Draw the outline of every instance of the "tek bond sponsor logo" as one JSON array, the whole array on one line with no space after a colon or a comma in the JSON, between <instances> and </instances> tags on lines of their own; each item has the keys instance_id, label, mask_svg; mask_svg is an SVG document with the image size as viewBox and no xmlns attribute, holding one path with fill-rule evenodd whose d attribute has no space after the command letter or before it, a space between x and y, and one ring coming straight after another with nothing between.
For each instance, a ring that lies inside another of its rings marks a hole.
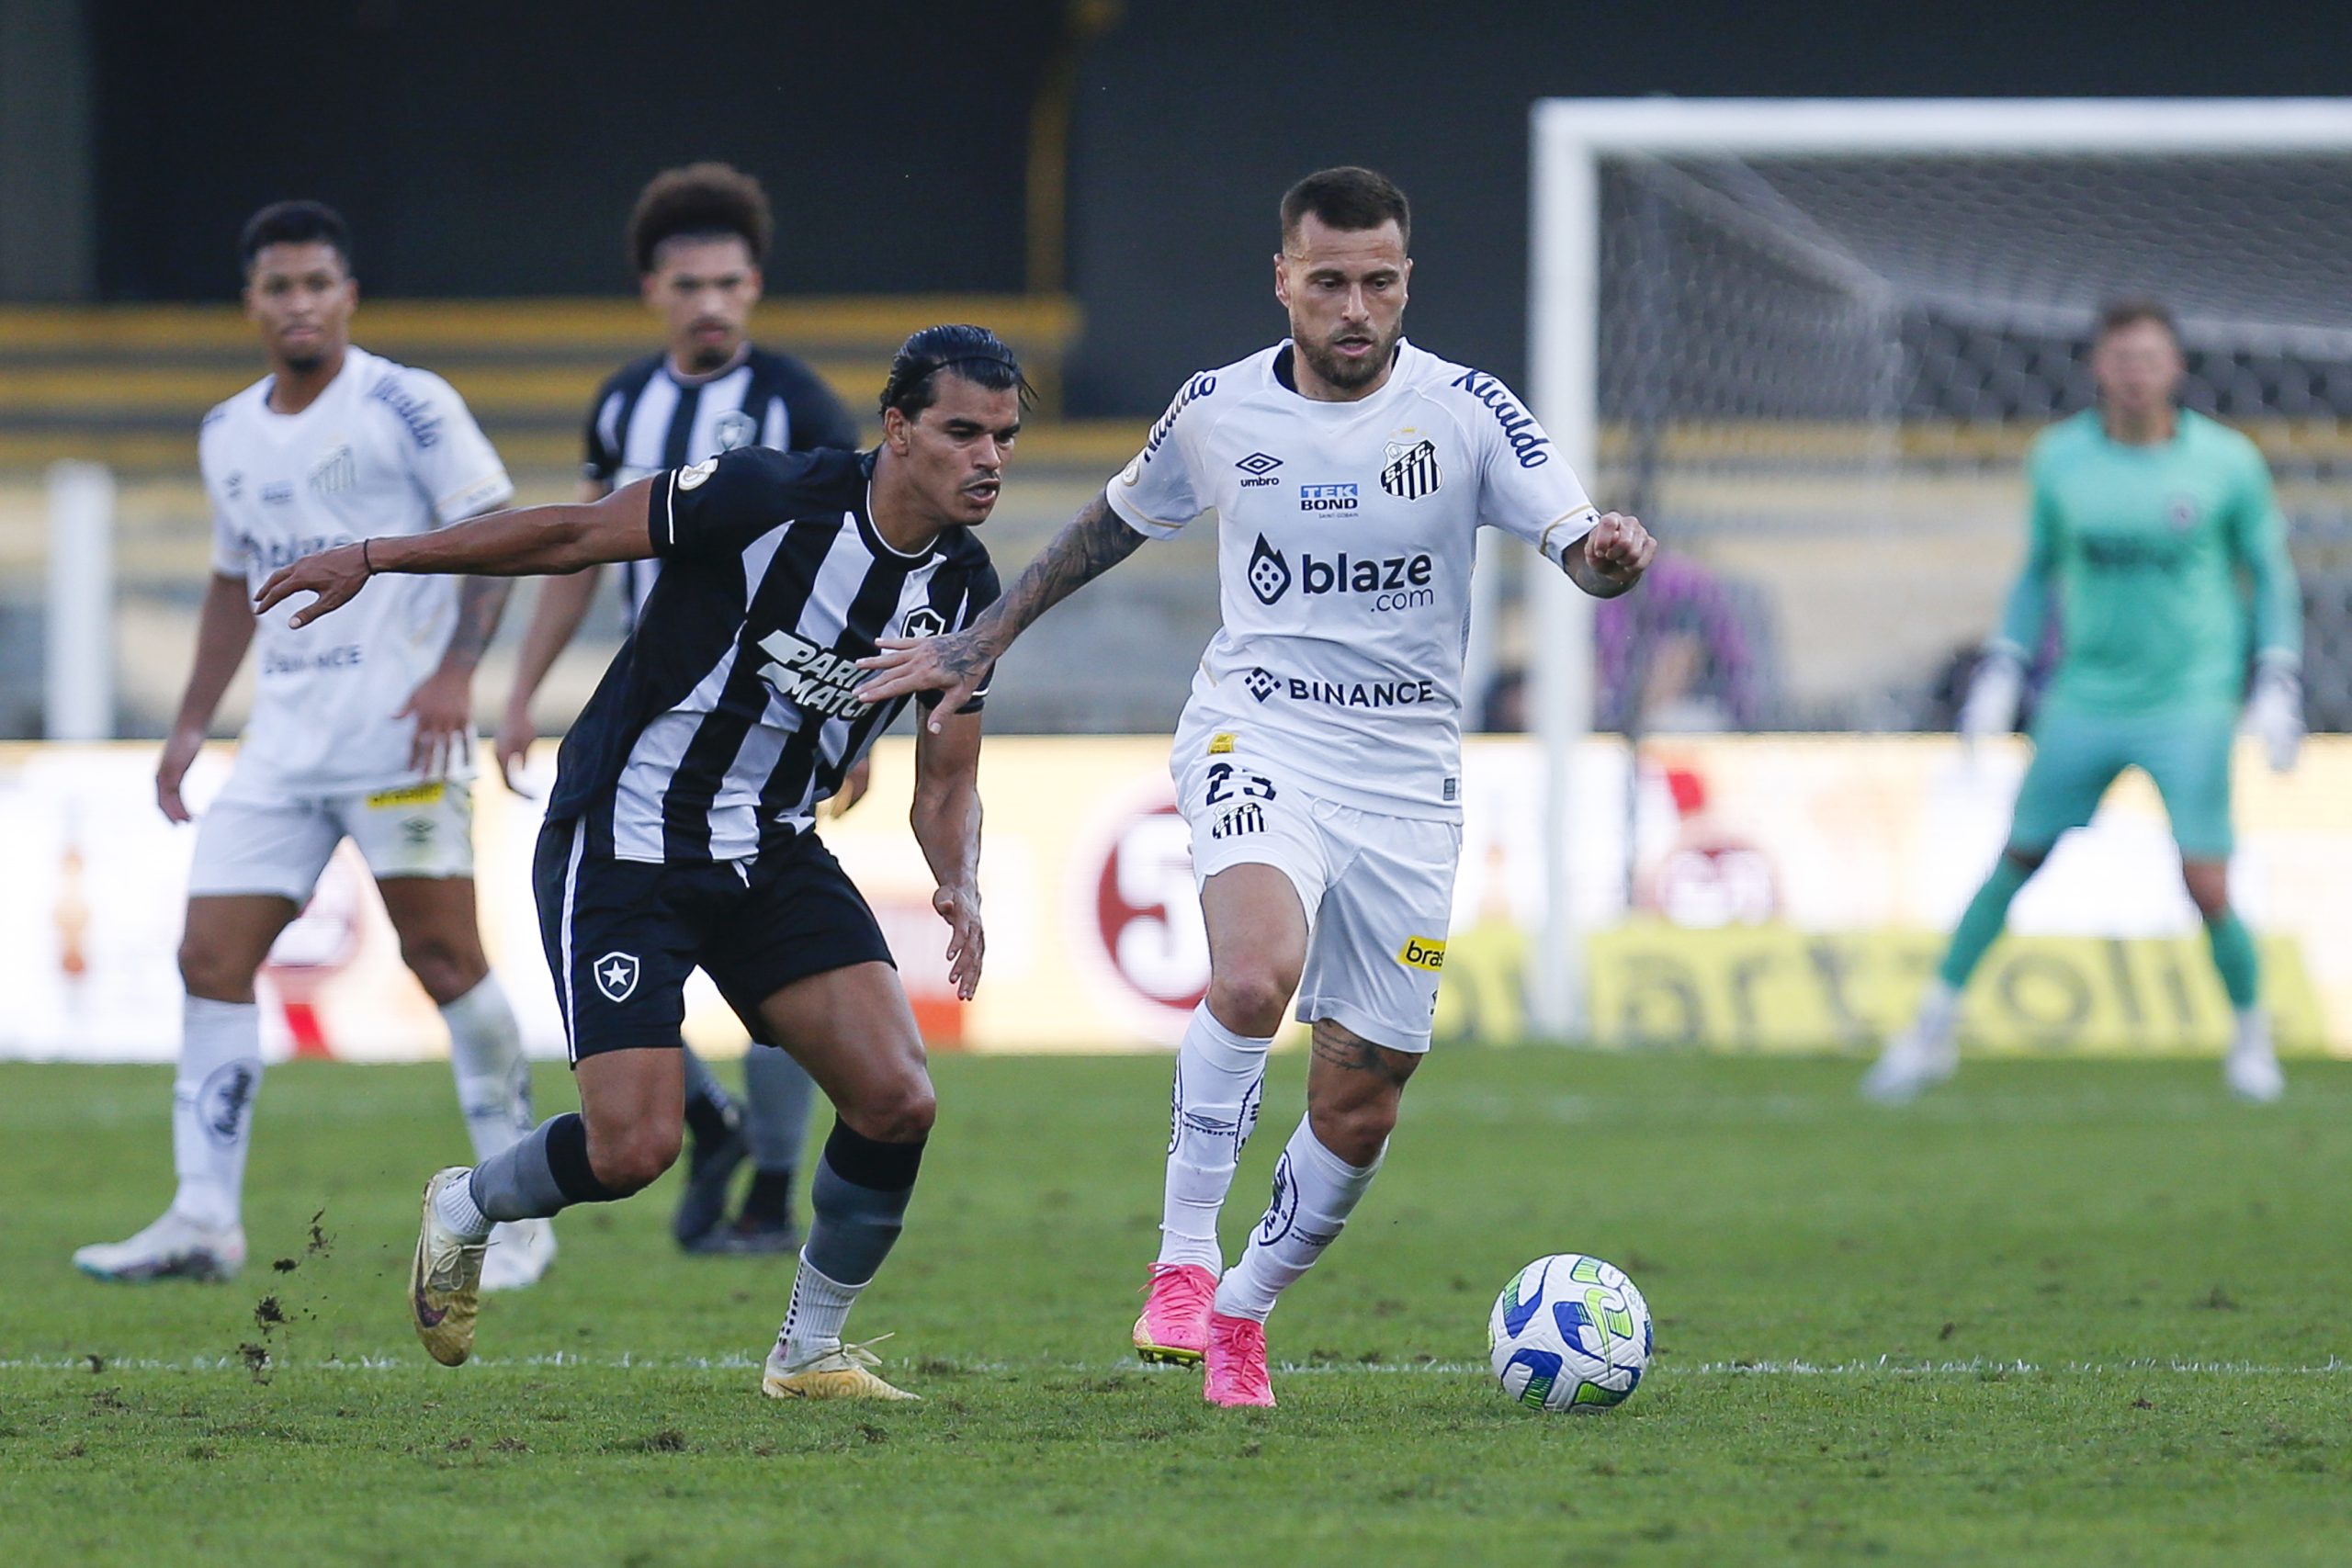
<instances>
[{"instance_id":1,"label":"tek bond sponsor logo","mask_svg":"<svg viewBox=\"0 0 2352 1568\"><path fill-rule=\"evenodd\" d=\"M1353 513L1360 508L1359 487L1352 483L1319 483L1300 485L1299 510L1307 513Z\"/></svg>"}]
</instances>

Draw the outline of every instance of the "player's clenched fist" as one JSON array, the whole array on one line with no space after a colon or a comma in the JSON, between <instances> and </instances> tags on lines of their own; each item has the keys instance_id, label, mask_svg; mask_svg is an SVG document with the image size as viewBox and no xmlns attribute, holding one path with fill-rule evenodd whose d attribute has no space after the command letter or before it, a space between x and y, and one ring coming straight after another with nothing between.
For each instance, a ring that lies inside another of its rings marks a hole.
<instances>
[{"instance_id":1,"label":"player's clenched fist","mask_svg":"<svg viewBox=\"0 0 2352 1568\"><path fill-rule=\"evenodd\" d=\"M265 614L294 594L306 592L317 593L318 599L291 616L290 626L300 628L349 602L362 589L370 575L364 543L339 547L302 558L273 574L264 584L255 600L256 614Z\"/></svg>"},{"instance_id":2,"label":"player's clenched fist","mask_svg":"<svg viewBox=\"0 0 2352 1568\"><path fill-rule=\"evenodd\" d=\"M1629 588L1646 571L1656 554L1657 543L1637 518L1612 512L1602 514L1584 539L1587 559L1595 575L1613 585Z\"/></svg>"}]
</instances>

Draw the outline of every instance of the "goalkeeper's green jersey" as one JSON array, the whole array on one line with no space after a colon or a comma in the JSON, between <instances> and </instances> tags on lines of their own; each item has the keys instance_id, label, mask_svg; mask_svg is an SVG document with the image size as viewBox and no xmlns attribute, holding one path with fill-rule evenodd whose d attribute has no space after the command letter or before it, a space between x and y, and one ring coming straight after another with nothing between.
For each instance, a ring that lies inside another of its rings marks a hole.
<instances>
[{"instance_id":1,"label":"goalkeeper's green jersey","mask_svg":"<svg viewBox=\"0 0 2352 1568\"><path fill-rule=\"evenodd\" d=\"M2064 649L2044 700L2053 705L2122 714L2233 705L2244 696L2250 651L2300 657L2301 637L2300 600L2267 465L2251 440L2209 419L2183 410L2173 440L2159 446L2132 446L2111 440L2094 409L2043 431L2030 451L2030 543L2027 565L2010 597L2001 636L2024 659L2036 652L2054 592Z\"/></svg>"}]
</instances>

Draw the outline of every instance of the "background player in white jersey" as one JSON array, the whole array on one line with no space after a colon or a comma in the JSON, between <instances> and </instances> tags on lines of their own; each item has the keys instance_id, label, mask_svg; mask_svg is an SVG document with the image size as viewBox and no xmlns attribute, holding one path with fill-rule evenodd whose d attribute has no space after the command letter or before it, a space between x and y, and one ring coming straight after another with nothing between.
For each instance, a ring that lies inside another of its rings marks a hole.
<instances>
[{"instance_id":1,"label":"background player in white jersey","mask_svg":"<svg viewBox=\"0 0 2352 1568\"><path fill-rule=\"evenodd\" d=\"M497 1153L531 1127L529 1082L515 1021L483 954L476 921L470 834L470 680L509 591L503 580L408 580L333 628L293 628L285 612L255 618L251 594L271 572L303 556L356 540L420 534L501 503L514 487L456 391L438 377L369 355L348 342L356 293L343 220L316 202L282 202L261 210L243 230L244 307L260 333L270 373L207 415L198 447L213 521L213 573L201 609L195 666L157 773L158 804L174 822L190 820L181 784L249 644L259 643L254 708L230 778L198 827L179 964L187 992L173 1122L177 1192L164 1216L126 1241L80 1248L76 1266L102 1279L230 1278L244 1260L240 1191L262 1066L254 976L278 934L299 911L342 838L354 839L374 874L406 962L446 1018L461 1105L478 1155ZM528 1283L544 1269L554 1244L544 1221L503 1233L485 1275L499 1288Z\"/></svg>"},{"instance_id":2,"label":"background player in white jersey","mask_svg":"<svg viewBox=\"0 0 2352 1568\"><path fill-rule=\"evenodd\" d=\"M774 229L769 199L756 178L724 164L704 163L662 172L641 190L628 220L625 243L646 304L663 322L664 348L627 365L601 386L588 413L581 500L584 504L650 476L751 446L792 451L857 446L857 424L837 397L798 358L753 346L748 330ZM746 1095L741 1120L708 1066L685 1047L687 1179L673 1220L673 1236L690 1252L780 1255L798 1246L790 1203L816 1087L786 1052L756 1041L743 1061ZM495 750L508 784L537 735L530 705L555 660L575 634L605 574L602 567L542 580ZM651 559L617 563L625 619L633 629L661 567ZM733 1223L722 1224L732 1174L749 1152L755 1170ZM845 809L865 789L871 769L863 759L845 780L835 808Z\"/></svg>"},{"instance_id":3,"label":"background player in white jersey","mask_svg":"<svg viewBox=\"0 0 2352 1568\"><path fill-rule=\"evenodd\" d=\"M1458 767L1462 662L1476 530L1492 525L1527 540L1597 597L1625 592L1646 570L1656 547L1635 519L1596 512L1542 429L1501 382L1405 343L1409 208L1394 184L1363 168L1334 168L1308 176L1283 197L1274 288L1292 327L1287 342L1187 382L1133 463L1049 545L995 608L966 632L925 643L888 640L862 698L940 688L949 712L1037 615L1152 538L1169 536L1210 508L1218 513L1222 626L1208 646L1176 735L1171 767L1191 839L1211 949L1211 983L1177 1056L1160 1252L1134 1337L1146 1359L1206 1362L1205 1397L1219 1404L1272 1404L1262 1325L1277 1297L1332 1241L1377 1170L1408 1077L1428 1048L1461 843ZM1258 1110L1265 1055L1292 994L1313 1032L1306 1111L1276 1168L1273 1200L1238 1265L1220 1280L1216 1219Z\"/></svg>"}]
</instances>

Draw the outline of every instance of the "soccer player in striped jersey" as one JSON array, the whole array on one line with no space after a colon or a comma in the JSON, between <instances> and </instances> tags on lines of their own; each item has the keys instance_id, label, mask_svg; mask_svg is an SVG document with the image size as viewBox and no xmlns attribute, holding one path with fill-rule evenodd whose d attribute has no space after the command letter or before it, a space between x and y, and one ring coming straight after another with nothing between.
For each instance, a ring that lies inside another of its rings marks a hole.
<instances>
[{"instance_id":1,"label":"soccer player in striped jersey","mask_svg":"<svg viewBox=\"0 0 2352 1568\"><path fill-rule=\"evenodd\" d=\"M2099 321L2090 362L2099 403L2042 432L2027 459L2031 501L2028 560L1960 716L1962 736L1976 739L2014 728L2029 663L2041 648L2053 597L2065 644L2032 725L2033 759L2020 785L2007 848L1964 912L1911 1028L1889 1044L1861 1085L1872 1100L1905 1101L1956 1070L1960 994L2003 927L2009 904L2066 832L2088 824L2109 784L2135 765L2154 781L2169 816L2187 890L2199 915L2235 1021L2222 1071L2229 1090L2256 1102L2276 1100L2285 1087L2260 999L2257 950L2229 898L2231 746L2241 711L2278 772L2293 766L2302 735L2301 599L2266 461L2251 440L2177 403L2185 364L2171 315L2159 302L2134 300L2113 304Z\"/></svg>"},{"instance_id":2,"label":"soccer player in striped jersey","mask_svg":"<svg viewBox=\"0 0 2352 1568\"><path fill-rule=\"evenodd\" d=\"M664 349L629 363L605 382L589 409L581 500L590 502L641 479L749 446L792 451L857 446L857 426L847 410L809 367L793 356L756 347L748 336L749 317L760 298L775 224L767 197L756 178L724 164L702 163L662 172L642 189L627 226L627 250L646 305L663 323ZM708 1066L686 1047L688 1179L673 1220L673 1236L691 1253L776 1254L797 1246L790 1197L805 1142L815 1085L789 1055L756 1040L744 1060L745 1093L741 1118ZM529 707L555 660L573 637L605 574L595 568L542 581L494 750L508 784L537 735ZM651 558L617 563L624 623L634 626L661 567ZM735 1219L723 1224L730 1181L748 1149L754 1172ZM864 763L846 777L838 809L864 792Z\"/></svg>"},{"instance_id":3,"label":"soccer player in striped jersey","mask_svg":"<svg viewBox=\"0 0 2352 1568\"><path fill-rule=\"evenodd\" d=\"M436 1173L427 1184L410 1284L413 1325L431 1355L454 1366L471 1352L482 1242L493 1222L623 1198L655 1179L678 1154L684 1089L676 1041L687 974L699 964L753 1030L794 1053L839 1112L810 1181L814 1218L763 1389L773 1397L910 1398L875 1374L876 1357L841 1338L845 1315L898 1237L935 1111L920 1034L874 915L813 831L816 807L906 701L860 699L857 662L887 637L937 636L965 626L997 598L997 577L971 531L994 507L1026 390L1013 355L984 329L944 325L916 333L899 353L883 395L883 441L873 453L740 449L625 487L597 502L504 512L425 540L326 551L277 573L259 595L265 608L315 592L296 624L331 613L381 572L547 573L660 557L666 564L639 623L565 741L535 872L542 927L581 1090L582 1112L555 1117L496 1158ZM981 973L978 768L982 682L918 734L912 829L935 875L953 983L969 998Z\"/></svg>"},{"instance_id":4,"label":"soccer player in striped jersey","mask_svg":"<svg viewBox=\"0 0 2352 1568\"><path fill-rule=\"evenodd\" d=\"M1459 715L1469 582L1478 529L1493 525L1525 540L1587 593L1609 598L1634 587L1656 547L1636 519L1598 513L1543 429L1499 380L1405 341L1410 213L1402 191L1371 170L1338 167L1309 175L1283 197L1274 283L1291 336L1243 360L1189 378L1133 462L1068 525L972 631L920 643L890 638L861 695L871 701L933 689L951 708L1037 615L1144 545L1216 512L1222 624L1204 653L1170 758L1208 931L1211 982L1177 1053L1159 1248L1133 1342L1145 1359L1204 1363L1204 1397L1221 1405L1272 1405L1263 1324L1280 1294L1319 1258L1374 1179L1409 1079L1429 1048L1460 852ZM1259 1110L1266 1055L1293 997L1312 1034L1306 1111L1277 1165L1272 1201L1238 1262L1222 1276L1217 1219Z\"/></svg>"}]
</instances>

